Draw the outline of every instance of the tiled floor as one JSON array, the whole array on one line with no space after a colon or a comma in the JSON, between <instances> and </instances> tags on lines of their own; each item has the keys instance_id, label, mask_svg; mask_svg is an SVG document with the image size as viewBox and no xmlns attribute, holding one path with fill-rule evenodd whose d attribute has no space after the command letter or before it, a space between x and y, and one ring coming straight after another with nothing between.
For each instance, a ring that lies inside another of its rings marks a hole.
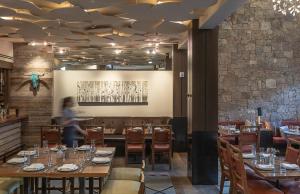
<instances>
[{"instance_id":1,"label":"tiled floor","mask_svg":"<svg viewBox=\"0 0 300 194\"><path fill-rule=\"evenodd\" d=\"M157 173L164 172L169 173L170 176L173 184L176 190L176 194L217 194L219 193L218 186L196 185L192 185L190 181L187 176L187 155L184 153L174 153L173 160L173 167L171 171L168 170L168 166L166 165L158 165L158 166L155 171L151 172L153 173ZM123 158L116 158L114 165L118 166L122 166L125 165L124 162ZM151 171L151 166L147 164L146 171L147 172ZM228 187L226 187L225 190L224 194L228 194ZM128 165L131 166L136 166L134 165Z\"/></svg>"}]
</instances>

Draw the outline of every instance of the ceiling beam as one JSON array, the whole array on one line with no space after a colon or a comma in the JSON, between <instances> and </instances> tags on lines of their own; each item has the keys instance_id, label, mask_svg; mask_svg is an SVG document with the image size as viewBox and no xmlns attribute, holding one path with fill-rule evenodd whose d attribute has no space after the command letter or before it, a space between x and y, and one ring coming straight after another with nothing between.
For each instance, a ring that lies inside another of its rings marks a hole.
<instances>
[{"instance_id":1,"label":"ceiling beam","mask_svg":"<svg viewBox=\"0 0 300 194\"><path fill-rule=\"evenodd\" d=\"M199 18L199 28L202 29L212 29L219 25L221 23L233 13L240 7L245 4L249 0L218 0L218 2L205 10L205 14Z\"/></svg>"}]
</instances>

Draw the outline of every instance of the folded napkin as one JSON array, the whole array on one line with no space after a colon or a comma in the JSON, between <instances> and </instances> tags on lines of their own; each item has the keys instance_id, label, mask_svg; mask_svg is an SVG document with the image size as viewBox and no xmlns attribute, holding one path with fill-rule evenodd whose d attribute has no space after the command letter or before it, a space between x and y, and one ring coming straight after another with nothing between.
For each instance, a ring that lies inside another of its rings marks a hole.
<instances>
[{"instance_id":1,"label":"folded napkin","mask_svg":"<svg viewBox=\"0 0 300 194\"><path fill-rule=\"evenodd\" d=\"M138 131L143 130L143 128L141 127L134 127L133 130Z\"/></svg>"},{"instance_id":2,"label":"folded napkin","mask_svg":"<svg viewBox=\"0 0 300 194\"><path fill-rule=\"evenodd\" d=\"M270 157L271 154L267 153L262 153L261 156L266 157L264 158Z\"/></svg>"},{"instance_id":3,"label":"folded napkin","mask_svg":"<svg viewBox=\"0 0 300 194\"><path fill-rule=\"evenodd\" d=\"M77 150L85 151L86 150L90 150L90 145L83 145L79 147L78 146Z\"/></svg>"},{"instance_id":4,"label":"folded napkin","mask_svg":"<svg viewBox=\"0 0 300 194\"><path fill-rule=\"evenodd\" d=\"M299 166L297 164L283 163L281 164L283 168L284 167L286 169L290 170L294 170L299 169Z\"/></svg>"},{"instance_id":5,"label":"folded napkin","mask_svg":"<svg viewBox=\"0 0 300 194\"><path fill-rule=\"evenodd\" d=\"M63 165L57 168L59 172L60 171L66 172L69 171L74 171L78 169L78 166L75 164L63 164Z\"/></svg>"},{"instance_id":6,"label":"folded napkin","mask_svg":"<svg viewBox=\"0 0 300 194\"><path fill-rule=\"evenodd\" d=\"M28 158L21 157L23 158L13 158L7 161L7 163L12 164L18 164L23 163L28 160L26 159Z\"/></svg>"},{"instance_id":7,"label":"folded napkin","mask_svg":"<svg viewBox=\"0 0 300 194\"><path fill-rule=\"evenodd\" d=\"M252 153L244 153L242 154L244 159L251 159L257 157Z\"/></svg>"},{"instance_id":8,"label":"folded napkin","mask_svg":"<svg viewBox=\"0 0 300 194\"><path fill-rule=\"evenodd\" d=\"M257 168L261 170L273 170L274 169L274 165L268 164L257 164L256 167Z\"/></svg>"},{"instance_id":9,"label":"folded napkin","mask_svg":"<svg viewBox=\"0 0 300 194\"><path fill-rule=\"evenodd\" d=\"M32 151L21 151L16 155L21 156L31 156L36 154L36 151L34 150Z\"/></svg>"},{"instance_id":10,"label":"folded napkin","mask_svg":"<svg viewBox=\"0 0 300 194\"><path fill-rule=\"evenodd\" d=\"M95 153L95 155L100 156L105 156L112 155L113 152L108 150L97 150Z\"/></svg>"},{"instance_id":11,"label":"folded napkin","mask_svg":"<svg viewBox=\"0 0 300 194\"><path fill-rule=\"evenodd\" d=\"M94 157L92 160L92 162L96 163L105 164L110 162L112 160L110 158L106 157Z\"/></svg>"},{"instance_id":12,"label":"folded napkin","mask_svg":"<svg viewBox=\"0 0 300 194\"><path fill-rule=\"evenodd\" d=\"M27 166L22 169L25 171L37 171L41 170L45 168L44 164L40 163L33 163L29 166Z\"/></svg>"},{"instance_id":13,"label":"folded napkin","mask_svg":"<svg viewBox=\"0 0 300 194\"><path fill-rule=\"evenodd\" d=\"M52 151L56 151L54 152L58 151L59 148L63 150L63 151L67 150L67 147L65 146L57 147L57 146L49 149Z\"/></svg>"}]
</instances>

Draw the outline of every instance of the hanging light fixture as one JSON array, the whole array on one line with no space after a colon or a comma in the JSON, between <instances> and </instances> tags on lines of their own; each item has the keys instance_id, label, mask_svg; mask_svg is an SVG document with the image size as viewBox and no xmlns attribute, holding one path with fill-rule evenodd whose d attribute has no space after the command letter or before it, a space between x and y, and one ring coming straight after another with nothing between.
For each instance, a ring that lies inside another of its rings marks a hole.
<instances>
[{"instance_id":1,"label":"hanging light fixture","mask_svg":"<svg viewBox=\"0 0 300 194\"><path fill-rule=\"evenodd\" d=\"M278 12L283 14L284 15L290 15L295 16L295 15L300 13L300 0L273 0L273 9Z\"/></svg>"}]
</instances>

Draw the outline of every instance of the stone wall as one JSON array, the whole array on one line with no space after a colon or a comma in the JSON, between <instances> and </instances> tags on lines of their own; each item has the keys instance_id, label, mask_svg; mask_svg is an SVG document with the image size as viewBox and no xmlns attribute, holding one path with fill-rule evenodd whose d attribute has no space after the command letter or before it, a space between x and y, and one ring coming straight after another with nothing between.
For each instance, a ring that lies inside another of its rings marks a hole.
<instances>
[{"instance_id":1,"label":"stone wall","mask_svg":"<svg viewBox=\"0 0 300 194\"><path fill-rule=\"evenodd\" d=\"M14 45L14 67L12 71L11 79L10 100L10 106L20 108L20 114L28 115L29 119L28 127L24 130L22 135L24 144L29 145L40 142L40 126L43 125L50 124L52 109L52 92L53 78L52 67L54 58L51 47L29 46L25 44L18 43ZM40 78L41 82L38 91L33 90L30 83L30 74L33 73L46 74Z\"/></svg>"},{"instance_id":2,"label":"stone wall","mask_svg":"<svg viewBox=\"0 0 300 194\"><path fill-rule=\"evenodd\" d=\"M249 0L251 1L240 9L220 26L219 37L219 120L230 119L252 119L255 115L254 111L258 106L263 108L264 118L273 122L285 119L297 119L300 115L300 28L300 17L285 16L273 11L273 7L272 0Z\"/></svg>"}]
</instances>

